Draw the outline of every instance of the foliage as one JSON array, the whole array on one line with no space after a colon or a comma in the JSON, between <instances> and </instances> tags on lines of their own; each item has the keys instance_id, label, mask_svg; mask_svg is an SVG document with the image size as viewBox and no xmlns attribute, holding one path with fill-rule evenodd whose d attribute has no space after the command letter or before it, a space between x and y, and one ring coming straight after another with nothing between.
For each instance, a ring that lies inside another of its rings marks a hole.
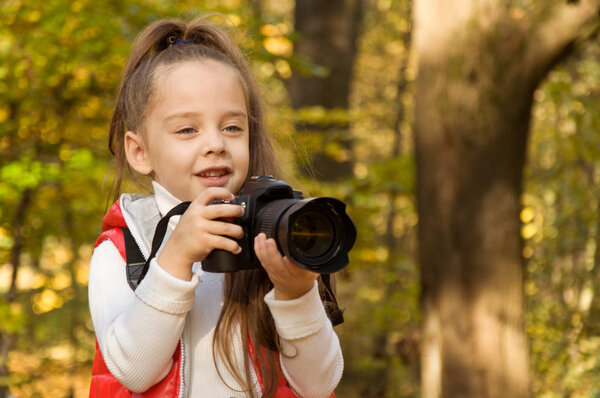
<instances>
[{"instance_id":1,"label":"foliage","mask_svg":"<svg viewBox=\"0 0 600 398\"><path fill-rule=\"evenodd\" d=\"M267 1L59 0L5 0L0 6L0 158L0 337L17 337L8 359L10 374L6 381L15 396L86 396L94 347L93 327L87 309L87 270L93 242L97 236L110 185L110 160L106 146L108 122L120 73L135 35L146 23L165 16L189 17L212 10L225 14L245 38L241 41L263 86L272 131L285 163L287 175L309 195L332 195L346 201L360 235L351 255L351 265L338 274L339 302L347 309L345 323L338 328L345 355L345 373L338 396L413 397L419 394L419 276L416 261L414 185L411 120L412 106L411 83L415 73L409 61L410 0L374 0L368 3L354 76L350 109L327 110L317 107L291 111L285 83L292 73L325 75L317 60L299 59L293 55L293 43L299 39L292 29L293 1ZM596 289L600 256L600 155L598 147L600 88L599 46L592 44L564 67L551 73L545 85L536 92L522 218L528 272L525 287L528 300L527 329L531 342L534 389L536 396L592 396L600 394L594 376L600 365L597 315L600 310ZM299 141L293 130L297 124L349 122L354 140L354 177L325 187L316 181L294 176L316 143ZM15 298L10 300L11 255L20 235L23 239ZM27 194L32 195L23 225L16 225L18 210Z\"/></svg>"},{"instance_id":2,"label":"foliage","mask_svg":"<svg viewBox=\"0 0 600 398\"><path fill-rule=\"evenodd\" d=\"M598 354L600 325L597 316L600 306L597 289L599 277L600 243L600 149L597 144L600 138L600 66L597 61L600 54L600 48L596 42L584 48L576 57L559 69L552 71L544 85L536 92L532 135L529 148L529 164L521 218L523 223L522 234L526 241L523 256L528 259L528 278L525 285L528 302L527 330L530 337L534 377L534 389L537 395L550 397L567 396L598 396L600 387L595 380L600 366Z\"/></svg>"}]
</instances>

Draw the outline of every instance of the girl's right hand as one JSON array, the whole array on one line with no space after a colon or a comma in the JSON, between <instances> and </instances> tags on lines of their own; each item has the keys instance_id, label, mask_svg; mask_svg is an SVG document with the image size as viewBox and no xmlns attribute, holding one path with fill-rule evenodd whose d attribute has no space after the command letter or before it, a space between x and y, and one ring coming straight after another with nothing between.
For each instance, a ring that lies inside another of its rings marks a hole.
<instances>
[{"instance_id":1,"label":"girl's right hand","mask_svg":"<svg viewBox=\"0 0 600 398\"><path fill-rule=\"evenodd\" d=\"M243 206L232 204L209 204L217 199L229 201L234 199L234 195L225 188L217 187L209 187L197 196L182 216L172 234L157 259L160 266L172 275L182 280L190 280L192 275L191 268L194 262L201 261L214 249L221 249L229 251L234 254L238 254L242 250L236 241L230 238L241 239L243 236L243 230L241 226L217 219L236 218L242 216L244 212Z\"/></svg>"}]
</instances>

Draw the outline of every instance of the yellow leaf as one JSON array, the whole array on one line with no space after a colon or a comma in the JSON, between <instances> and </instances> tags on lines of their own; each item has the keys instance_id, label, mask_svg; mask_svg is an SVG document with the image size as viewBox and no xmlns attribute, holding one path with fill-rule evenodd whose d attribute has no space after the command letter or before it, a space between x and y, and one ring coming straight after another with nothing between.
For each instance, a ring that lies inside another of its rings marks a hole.
<instances>
[{"instance_id":1,"label":"yellow leaf","mask_svg":"<svg viewBox=\"0 0 600 398\"><path fill-rule=\"evenodd\" d=\"M44 289L41 293L37 294L33 297L33 310L35 314L41 314L50 311L54 309L59 308L64 304L64 300L52 290L48 289Z\"/></svg>"},{"instance_id":2,"label":"yellow leaf","mask_svg":"<svg viewBox=\"0 0 600 398\"><path fill-rule=\"evenodd\" d=\"M534 209L531 207L526 207L521 211L520 216L520 218L522 222L526 224L531 222L534 219L535 213Z\"/></svg>"},{"instance_id":3,"label":"yellow leaf","mask_svg":"<svg viewBox=\"0 0 600 398\"><path fill-rule=\"evenodd\" d=\"M379 289L367 287L364 287L359 290L359 297L370 302L377 302L381 300L383 296L383 292Z\"/></svg>"},{"instance_id":4,"label":"yellow leaf","mask_svg":"<svg viewBox=\"0 0 600 398\"><path fill-rule=\"evenodd\" d=\"M261 34L265 36L275 36L280 35L276 26L271 24L264 24L260 29Z\"/></svg>"},{"instance_id":5,"label":"yellow leaf","mask_svg":"<svg viewBox=\"0 0 600 398\"><path fill-rule=\"evenodd\" d=\"M235 26L239 26L241 24L242 20L239 15L233 14L228 14L227 17L230 22Z\"/></svg>"},{"instance_id":6,"label":"yellow leaf","mask_svg":"<svg viewBox=\"0 0 600 398\"><path fill-rule=\"evenodd\" d=\"M79 266L76 269L76 271L75 278L78 284L84 286L88 284L89 272L89 262L84 262L86 263L81 262Z\"/></svg>"},{"instance_id":7,"label":"yellow leaf","mask_svg":"<svg viewBox=\"0 0 600 398\"><path fill-rule=\"evenodd\" d=\"M4 122L8 119L9 113L9 111L5 108L0 108L0 123Z\"/></svg>"},{"instance_id":8,"label":"yellow leaf","mask_svg":"<svg viewBox=\"0 0 600 398\"><path fill-rule=\"evenodd\" d=\"M533 224L528 224L524 226L523 226L521 230L521 236L525 239L529 239L533 237L536 234L537 230L537 226Z\"/></svg>"},{"instance_id":9,"label":"yellow leaf","mask_svg":"<svg viewBox=\"0 0 600 398\"><path fill-rule=\"evenodd\" d=\"M52 280L52 288L56 290L62 290L72 285L72 281L71 277L69 273L65 271L60 271L62 272L57 273Z\"/></svg>"},{"instance_id":10,"label":"yellow leaf","mask_svg":"<svg viewBox=\"0 0 600 398\"><path fill-rule=\"evenodd\" d=\"M524 258L528 259L532 257L534 253L534 252L533 248L529 246L525 246L522 251L522 254Z\"/></svg>"},{"instance_id":11,"label":"yellow leaf","mask_svg":"<svg viewBox=\"0 0 600 398\"><path fill-rule=\"evenodd\" d=\"M32 12L31 12L28 17L29 22L36 22L40 20L41 15L40 11L36 10Z\"/></svg>"},{"instance_id":12,"label":"yellow leaf","mask_svg":"<svg viewBox=\"0 0 600 398\"><path fill-rule=\"evenodd\" d=\"M362 163L356 163L354 166L354 173L357 178L363 178L367 177L368 173L368 169L366 165Z\"/></svg>"},{"instance_id":13,"label":"yellow leaf","mask_svg":"<svg viewBox=\"0 0 600 398\"><path fill-rule=\"evenodd\" d=\"M83 6L82 2L78 1L75 1L71 3L71 11L75 13L76 13L80 12L83 8Z\"/></svg>"},{"instance_id":14,"label":"yellow leaf","mask_svg":"<svg viewBox=\"0 0 600 398\"><path fill-rule=\"evenodd\" d=\"M292 55L293 50L293 46L291 42L287 38L283 37L267 37L263 42L265 49L272 54L287 57Z\"/></svg>"},{"instance_id":15,"label":"yellow leaf","mask_svg":"<svg viewBox=\"0 0 600 398\"><path fill-rule=\"evenodd\" d=\"M21 268L20 267L17 279L17 286L19 290L24 290L37 289L44 285L46 279L45 276L29 266L25 266Z\"/></svg>"},{"instance_id":16,"label":"yellow leaf","mask_svg":"<svg viewBox=\"0 0 600 398\"><path fill-rule=\"evenodd\" d=\"M276 61L275 66L279 74L282 78L287 79L291 77L292 73L292 71L288 62L284 60L280 60Z\"/></svg>"}]
</instances>

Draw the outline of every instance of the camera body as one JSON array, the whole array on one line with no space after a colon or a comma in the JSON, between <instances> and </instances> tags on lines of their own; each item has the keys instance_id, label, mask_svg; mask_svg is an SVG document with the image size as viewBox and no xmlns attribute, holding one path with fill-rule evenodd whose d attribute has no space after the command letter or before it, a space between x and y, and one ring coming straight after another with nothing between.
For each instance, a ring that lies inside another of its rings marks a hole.
<instances>
[{"instance_id":1,"label":"camera body","mask_svg":"<svg viewBox=\"0 0 600 398\"><path fill-rule=\"evenodd\" d=\"M301 192L293 189L286 183L269 176L256 176L250 178L243 186L239 195L229 202L219 201L213 202L238 204L244 207L244 215L232 221L243 228L244 236L237 241L242 249L240 253L236 255L225 250L215 249L202 261L202 270L209 272L231 272L262 267L253 250L255 236L262 232L276 241L279 251L299 265L314 272L323 273L335 272L348 264L348 252L352 247L356 238L356 230L352 221L345 211L345 204L337 199L328 197L304 198Z\"/></svg>"}]
</instances>

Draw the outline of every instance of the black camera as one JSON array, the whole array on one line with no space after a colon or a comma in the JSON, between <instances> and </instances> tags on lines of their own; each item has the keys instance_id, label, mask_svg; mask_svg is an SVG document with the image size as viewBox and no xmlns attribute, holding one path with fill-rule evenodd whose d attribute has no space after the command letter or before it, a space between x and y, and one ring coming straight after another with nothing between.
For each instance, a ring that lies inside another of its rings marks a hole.
<instances>
[{"instance_id":1,"label":"black camera","mask_svg":"<svg viewBox=\"0 0 600 398\"><path fill-rule=\"evenodd\" d=\"M231 202L218 201L213 203L228 203L239 204L245 208L244 214L233 222L243 227L244 237L237 241L243 250L237 256L225 250L215 249L202 262L202 270L209 272L229 272L241 270L259 268L260 264L254 252L254 237L263 232L276 241L279 251L299 265L311 271L319 273L332 273L346 266L349 262L348 255L356 239L356 229L352 221L345 211L346 206L342 201L329 197L303 198L301 192L294 190L286 183L269 176L256 176L247 181L237 197Z\"/></svg>"}]
</instances>

